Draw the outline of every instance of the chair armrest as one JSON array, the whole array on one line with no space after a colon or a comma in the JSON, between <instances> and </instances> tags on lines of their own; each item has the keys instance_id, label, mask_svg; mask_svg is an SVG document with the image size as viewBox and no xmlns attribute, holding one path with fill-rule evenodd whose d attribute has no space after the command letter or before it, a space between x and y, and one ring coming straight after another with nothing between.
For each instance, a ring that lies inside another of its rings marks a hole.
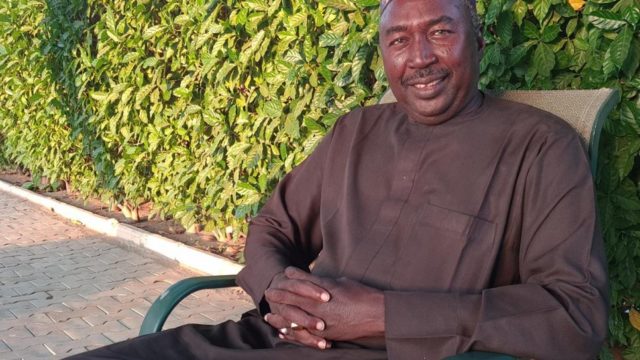
<instances>
[{"instance_id":1,"label":"chair armrest","mask_svg":"<svg viewBox=\"0 0 640 360\"><path fill-rule=\"evenodd\" d=\"M444 360L516 360L516 358L508 355L496 353L484 352L479 352L474 351L449 357Z\"/></svg>"},{"instance_id":2,"label":"chair armrest","mask_svg":"<svg viewBox=\"0 0 640 360\"><path fill-rule=\"evenodd\" d=\"M141 326L139 335L145 335L161 331L166 319L177 304L189 295L199 290L220 288L236 286L235 275L225 275L221 276L205 276L188 278L177 282L164 291L152 305L146 315Z\"/></svg>"},{"instance_id":3,"label":"chair armrest","mask_svg":"<svg viewBox=\"0 0 640 360\"><path fill-rule=\"evenodd\" d=\"M154 302L147 313L143 321L139 335L145 335L161 331L164 324L167 318L171 312L179 302L189 295L199 290L231 287L236 286L235 275L227 275L223 276L205 276L188 278L177 282L164 291ZM515 360L516 358L503 354L484 352L470 352L446 358L445 360Z\"/></svg>"}]
</instances>

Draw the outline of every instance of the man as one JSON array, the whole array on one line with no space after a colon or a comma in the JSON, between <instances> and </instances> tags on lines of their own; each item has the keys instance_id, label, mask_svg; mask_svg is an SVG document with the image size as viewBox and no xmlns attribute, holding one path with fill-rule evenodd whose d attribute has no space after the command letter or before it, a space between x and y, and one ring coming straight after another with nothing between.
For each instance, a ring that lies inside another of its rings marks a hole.
<instances>
[{"instance_id":1,"label":"man","mask_svg":"<svg viewBox=\"0 0 640 360\"><path fill-rule=\"evenodd\" d=\"M606 273L602 242L596 226L593 186L587 160L577 135L561 120L533 108L485 96L476 88L483 45L472 4L463 0L391 0L382 3L380 42L387 77L398 103L357 109L340 119L311 156L284 179L250 227L246 250L247 267L238 276L238 283L254 298L259 310L246 314L242 320L214 326L190 325L117 344L81 356L86 358L353 359L437 359L471 350L492 351L539 359L594 359L607 331Z\"/></svg>"}]
</instances>

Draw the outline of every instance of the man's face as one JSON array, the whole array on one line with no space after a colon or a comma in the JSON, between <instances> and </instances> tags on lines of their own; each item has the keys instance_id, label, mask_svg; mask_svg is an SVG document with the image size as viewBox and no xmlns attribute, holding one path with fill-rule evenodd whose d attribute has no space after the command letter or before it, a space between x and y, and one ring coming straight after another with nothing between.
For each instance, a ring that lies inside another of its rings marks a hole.
<instances>
[{"instance_id":1,"label":"man's face","mask_svg":"<svg viewBox=\"0 0 640 360\"><path fill-rule=\"evenodd\" d=\"M472 109L479 98L477 87L479 64L483 42L474 32L468 11L461 0L392 0L382 15L380 23L380 44L386 74L391 88L398 102L408 113L412 120L429 125L435 125L446 121L458 114Z\"/></svg>"}]
</instances>

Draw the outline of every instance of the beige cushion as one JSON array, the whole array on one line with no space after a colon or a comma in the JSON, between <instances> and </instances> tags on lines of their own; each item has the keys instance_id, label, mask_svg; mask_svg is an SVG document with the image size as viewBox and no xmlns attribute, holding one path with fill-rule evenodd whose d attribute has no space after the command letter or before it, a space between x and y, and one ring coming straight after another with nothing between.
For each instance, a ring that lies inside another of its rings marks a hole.
<instances>
[{"instance_id":1,"label":"beige cushion","mask_svg":"<svg viewBox=\"0 0 640 360\"><path fill-rule=\"evenodd\" d=\"M530 105L552 113L568 122L580 135L586 146L597 140L600 128L595 129L594 125L597 119L608 114L618 100L618 92L614 89L598 89L594 90L513 90L501 92L497 91L487 91L497 97ZM390 103L396 101L392 91L388 90L381 98L380 103Z\"/></svg>"}]
</instances>

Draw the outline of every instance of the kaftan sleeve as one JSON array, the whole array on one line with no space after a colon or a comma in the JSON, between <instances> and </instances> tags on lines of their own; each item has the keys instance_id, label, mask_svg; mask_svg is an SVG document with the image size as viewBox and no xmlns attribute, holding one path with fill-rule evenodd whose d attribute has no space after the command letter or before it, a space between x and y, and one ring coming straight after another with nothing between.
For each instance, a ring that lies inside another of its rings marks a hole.
<instances>
[{"instance_id":1,"label":"kaftan sleeve","mask_svg":"<svg viewBox=\"0 0 640 360\"><path fill-rule=\"evenodd\" d=\"M385 291L386 344L390 359L420 358L433 359L471 350L499 352L527 358L544 359L594 359L600 349L606 334L608 305L606 262L602 240L597 224L593 183L586 157L577 136L565 134L549 138L528 169L522 203L523 216L519 258L520 284L487 289L475 294ZM442 354L427 353L435 343L442 345Z\"/></svg>"},{"instance_id":2,"label":"kaftan sleeve","mask_svg":"<svg viewBox=\"0 0 640 360\"><path fill-rule=\"evenodd\" d=\"M267 304L263 301L264 293L275 275L283 271L287 267L292 265L306 270L322 248L322 237L320 227L320 208L323 171L335 129L335 126L323 139L309 157L284 177L258 215L251 220L245 250L246 265L238 275L237 282L252 298L258 309L263 313L268 312Z\"/></svg>"}]
</instances>

